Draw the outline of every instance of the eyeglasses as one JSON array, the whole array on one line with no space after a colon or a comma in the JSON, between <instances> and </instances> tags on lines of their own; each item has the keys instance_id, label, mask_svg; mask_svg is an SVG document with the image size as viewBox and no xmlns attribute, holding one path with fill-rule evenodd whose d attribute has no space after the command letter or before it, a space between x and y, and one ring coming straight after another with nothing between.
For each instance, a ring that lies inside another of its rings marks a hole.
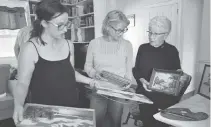
<instances>
[{"instance_id":1,"label":"eyeglasses","mask_svg":"<svg viewBox=\"0 0 211 127\"><path fill-rule=\"evenodd\" d=\"M162 35L167 33L154 33L150 31L147 31L149 35L153 35L157 36Z\"/></svg>"},{"instance_id":2,"label":"eyeglasses","mask_svg":"<svg viewBox=\"0 0 211 127\"><path fill-rule=\"evenodd\" d=\"M48 22L50 23L58 28L58 30L62 30L66 27L68 29L70 29L72 24L69 20L66 24L63 24L59 25L52 22Z\"/></svg>"},{"instance_id":3,"label":"eyeglasses","mask_svg":"<svg viewBox=\"0 0 211 127\"><path fill-rule=\"evenodd\" d=\"M123 29L116 29L112 26L110 24L110 26L117 34L124 33L128 31L128 28L127 27Z\"/></svg>"}]
</instances>

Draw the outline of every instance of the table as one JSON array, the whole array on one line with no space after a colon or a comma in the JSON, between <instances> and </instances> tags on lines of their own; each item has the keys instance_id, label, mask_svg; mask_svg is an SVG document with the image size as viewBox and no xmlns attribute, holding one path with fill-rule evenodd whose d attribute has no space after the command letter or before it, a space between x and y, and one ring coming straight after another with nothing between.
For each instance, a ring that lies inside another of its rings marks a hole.
<instances>
[{"instance_id":1,"label":"table","mask_svg":"<svg viewBox=\"0 0 211 127\"><path fill-rule=\"evenodd\" d=\"M177 104L174 105L169 108L188 108L193 112L204 112L208 114L209 116L209 118L205 120L199 121L183 121L167 119L167 118L161 116L160 112L159 112L152 116L157 120L170 125L178 127L210 127L210 100L198 94L197 94L187 99L182 101Z\"/></svg>"}]
</instances>

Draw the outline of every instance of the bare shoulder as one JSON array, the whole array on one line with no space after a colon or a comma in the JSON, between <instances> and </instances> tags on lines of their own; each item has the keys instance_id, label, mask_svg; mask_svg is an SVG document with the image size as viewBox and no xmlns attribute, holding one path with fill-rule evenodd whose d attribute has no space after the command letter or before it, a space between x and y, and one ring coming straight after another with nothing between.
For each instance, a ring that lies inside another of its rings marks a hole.
<instances>
[{"instance_id":1,"label":"bare shoulder","mask_svg":"<svg viewBox=\"0 0 211 127\"><path fill-rule=\"evenodd\" d=\"M37 46L37 44L36 44L34 42L32 43L31 41L28 41L28 42L24 43L22 49L23 49L23 52L27 52L27 53L33 53L33 52L36 52L36 49L35 46ZM34 44L33 44L34 43Z\"/></svg>"},{"instance_id":2,"label":"bare shoulder","mask_svg":"<svg viewBox=\"0 0 211 127\"><path fill-rule=\"evenodd\" d=\"M38 44L37 43L32 41L27 41L29 42L24 43L21 49L21 56L26 59L30 59L36 61L38 60L38 55L36 47L38 47Z\"/></svg>"}]
</instances>

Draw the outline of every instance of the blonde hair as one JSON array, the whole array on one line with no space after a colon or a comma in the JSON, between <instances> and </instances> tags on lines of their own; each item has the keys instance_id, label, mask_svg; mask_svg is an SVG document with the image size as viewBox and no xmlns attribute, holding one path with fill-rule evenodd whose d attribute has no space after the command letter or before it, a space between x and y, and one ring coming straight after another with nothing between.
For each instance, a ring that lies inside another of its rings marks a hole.
<instances>
[{"instance_id":1,"label":"blonde hair","mask_svg":"<svg viewBox=\"0 0 211 127\"><path fill-rule=\"evenodd\" d=\"M105 36L109 36L108 27L110 22L123 22L127 24L127 27L130 23L130 22L125 15L126 14L122 14L124 13L118 10L114 10L109 12L108 13L105 18L103 22L102 29L102 34Z\"/></svg>"},{"instance_id":2,"label":"blonde hair","mask_svg":"<svg viewBox=\"0 0 211 127\"><path fill-rule=\"evenodd\" d=\"M157 27L160 31L164 32L168 32L168 34L171 30L171 22L167 17L163 16L158 16L154 17L150 20L149 25L149 27Z\"/></svg>"}]
</instances>

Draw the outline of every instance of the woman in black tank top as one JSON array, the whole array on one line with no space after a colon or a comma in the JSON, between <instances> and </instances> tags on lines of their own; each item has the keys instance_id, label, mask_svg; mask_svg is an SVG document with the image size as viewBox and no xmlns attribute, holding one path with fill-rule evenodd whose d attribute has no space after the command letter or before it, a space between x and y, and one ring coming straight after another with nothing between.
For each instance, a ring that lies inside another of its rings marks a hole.
<instances>
[{"instance_id":1,"label":"woman in black tank top","mask_svg":"<svg viewBox=\"0 0 211 127\"><path fill-rule=\"evenodd\" d=\"M87 84L93 89L97 82L89 78L83 76L74 70L74 48L72 43L64 39L64 35L67 30L72 24L68 21L68 14L64 6L57 0L43 0L37 4L36 10L37 20L33 24L33 29L31 35L30 41L24 45L20 53L18 64L18 83L16 88L15 97L15 106L13 118L15 123L21 120L21 118L23 111L23 107L25 100L31 103L45 104L48 105L69 106L73 107L77 106L78 100L78 92L76 84L76 81L81 82Z\"/></svg>"}]
</instances>

